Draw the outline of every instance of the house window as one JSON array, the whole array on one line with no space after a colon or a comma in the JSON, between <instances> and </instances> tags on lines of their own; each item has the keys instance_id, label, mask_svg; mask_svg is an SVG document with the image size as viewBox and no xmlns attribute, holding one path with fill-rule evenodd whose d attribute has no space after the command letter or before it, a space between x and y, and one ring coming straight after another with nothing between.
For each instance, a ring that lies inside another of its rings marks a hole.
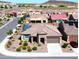
<instances>
[{"instance_id":1,"label":"house window","mask_svg":"<svg viewBox=\"0 0 79 59\"><path fill-rule=\"evenodd\" d=\"M41 23L41 20L37 20L39 21L36 21L36 23Z\"/></svg>"},{"instance_id":2,"label":"house window","mask_svg":"<svg viewBox=\"0 0 79 59\"><path fill-rule=\"evenodd\" d=\"M43 43L45 43L45 39L44 38L40 38L40 41Z\"/></svg>"},{"instance_id":3,"label":"house window","mask_svg":"<svg viewBox=\"0 0 79 59\"><path fill-rule=\"evenodd\" d=\"M35 23L34 19L33 21L29 21L32 23Z\"/></svg>"},{"instance_id":4,"label":"house window","mask_svg":"<svg viewBox=\"0 0 79 59\"><path fill-rule=\"evenodd\" d=\"M46 23L46 20L43 20L43 23Z\"/></svg>"},{"instance_id":5,"label":"house window","mask_svg":"<svg viewBox=\"0 0 79 59\"><path fill-rule=\"evenodd\" d=\"M38 40L37 37L33 37L33 42L37 42L38 44Z\"/></svg>"}]
</instances>

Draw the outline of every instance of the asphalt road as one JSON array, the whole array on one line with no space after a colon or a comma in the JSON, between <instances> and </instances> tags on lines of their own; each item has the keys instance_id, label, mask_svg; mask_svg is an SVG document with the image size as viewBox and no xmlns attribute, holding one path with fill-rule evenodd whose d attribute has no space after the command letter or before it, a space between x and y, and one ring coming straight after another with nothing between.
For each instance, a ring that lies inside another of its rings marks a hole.
<instances>
[{"instance_id":1,"label":"asphalt road","mask_svg":"<svg viewBox=\"0 0 79 59\"><path fill-rule=\"evenodd\" d=\"M4 56L0 56L0 59L78 59L78 57L12 57Z\"/></svg>"},{"instance_id":2,"label":"asphalt road","mask_svg":"<svg viewBox=\"0 0 79 59\"><path fill-rule=\"evenodd\" d=\"M8 31L11 29L15 28L17 24L17 22L19 18L19 17L15 18L14 19L14 20L6 25L6 26L1 29L0 30L0 43L1 43L3 39L8 35L6 34L7 32Z\"/></svg>"},{"instance_id":3,"label":"asphalt road","mask_svg":"<svg viewBox=\"0 0 79 59\"><path fill-rule=\"evenodd\" d=\"M1 54L0 55L0 59L78 59L78 57L13 57L5 56ZM0 42L1 44L2 40L5 40L3 39L7 36L6 32L11 29L15 28L17 24L17 22L19 18L14 18L14 20L1 29L0 30Z\"/></svg>"}]
</instances>

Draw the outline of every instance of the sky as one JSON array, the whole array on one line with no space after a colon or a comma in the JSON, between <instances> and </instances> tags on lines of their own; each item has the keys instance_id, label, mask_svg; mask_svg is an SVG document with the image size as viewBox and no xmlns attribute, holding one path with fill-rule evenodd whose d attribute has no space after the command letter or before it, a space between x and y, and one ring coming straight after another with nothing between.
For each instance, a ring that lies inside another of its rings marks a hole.
<instances>
[{"instance_id":1,"label":"sky","mask_svg":"<svg viewBox=\"0 0 79 59\"><path fill-rule=\"evenodd\" d=\"M16 3L43 3L49 0L0 0L0 1L4 1ZM77 2L79 0L59 0L62 1L66 1Z\"/></svg>"}]
</instances>

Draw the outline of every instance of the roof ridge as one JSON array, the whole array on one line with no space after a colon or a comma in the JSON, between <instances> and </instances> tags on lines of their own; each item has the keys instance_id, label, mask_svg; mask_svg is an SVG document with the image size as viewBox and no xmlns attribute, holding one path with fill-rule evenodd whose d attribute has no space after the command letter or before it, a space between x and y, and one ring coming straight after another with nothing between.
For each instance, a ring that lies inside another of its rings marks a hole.
<instances>
[{"instance_id":1,"label":"roof ridge","mask_svg":"<svg viewBox=\"0 0 79 59\"><path fill-rule=\"evenodd\" d=\"M52 29L47 26L46 27L55 32L59 34L62 34L60 33L59 33Z\"/></svg>"}]
</instances>

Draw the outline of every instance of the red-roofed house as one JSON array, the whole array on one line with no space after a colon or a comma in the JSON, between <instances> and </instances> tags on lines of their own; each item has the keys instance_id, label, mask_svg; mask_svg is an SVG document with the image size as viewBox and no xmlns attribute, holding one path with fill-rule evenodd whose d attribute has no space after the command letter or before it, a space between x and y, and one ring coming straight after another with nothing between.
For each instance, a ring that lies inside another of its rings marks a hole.
<instances>
[{"instance_id":1,"label":"red-roofed house","mask_svg":"<svg viewBox=\"0 0 79 59\"><path fill-rule=\"evenodd\" d=\"M15 16L16 18L17 14L15 11L12 11L9 13L11 16Z\"/></svg>"},{"instance_id":2,"label":"red-roofed house","mask_svg":"<svg viewBox=\"0 0 79 59\"><path fill-rule=\"evenodd\" d=\"M67 21L68 19L67 15L65 14L51 14L50 17L51 15L51 20L56 21L56 20L60 20Z\"/></svg>"}]
</instances>

